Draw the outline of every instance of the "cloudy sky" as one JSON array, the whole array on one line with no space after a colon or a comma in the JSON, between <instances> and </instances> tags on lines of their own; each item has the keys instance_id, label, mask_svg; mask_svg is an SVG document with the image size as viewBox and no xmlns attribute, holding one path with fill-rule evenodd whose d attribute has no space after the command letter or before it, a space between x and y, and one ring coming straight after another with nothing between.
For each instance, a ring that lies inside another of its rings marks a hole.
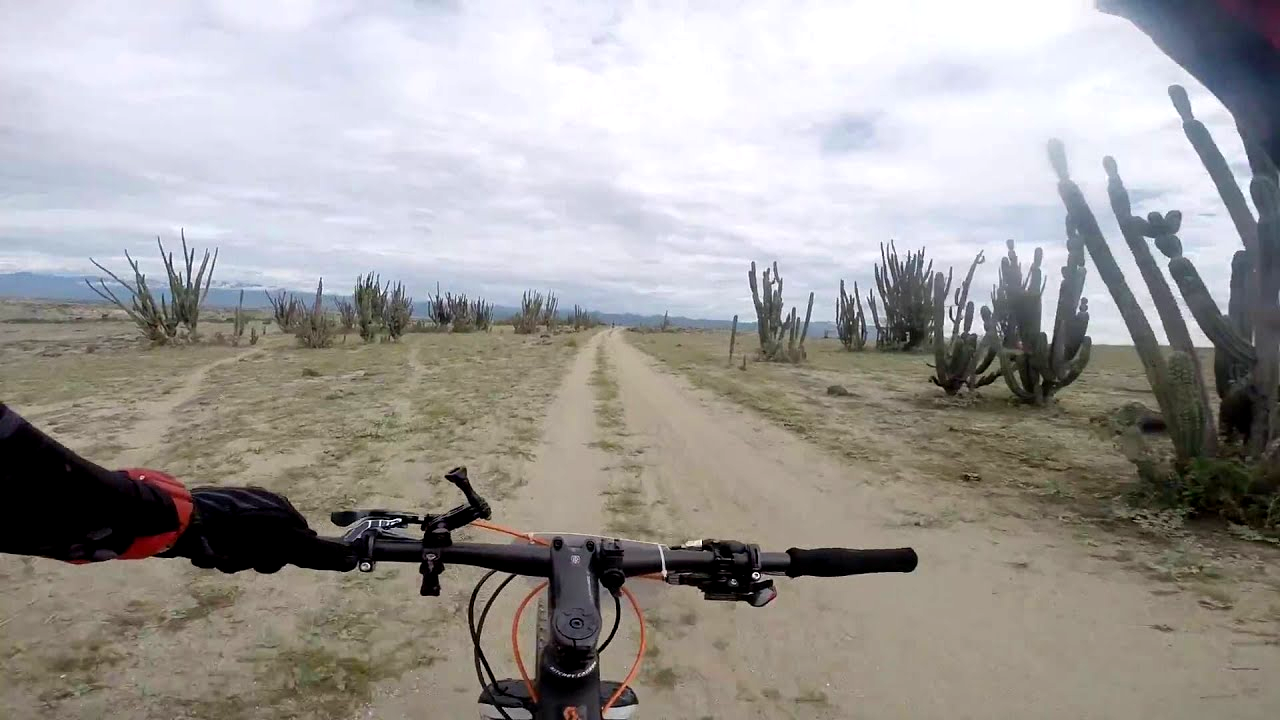
<instances>
[{"instance_id":1,"label":"cloudy sky","mask_svg":"<svg viewBox=\"0 0 1280 720\"><path fill-rule=\"evenodd\" d=\"M979 248L992 257L978 275L985 299L1005 238L1016 238L1025 256L1042 244L1054 279L1063 257L1062 211L1044 149L1048 137L1063 138L1076 175L1126 258L1108 208L1100 158L1114 153L1140 212L1178 208L1186 214L1182 239L1212 288L1225 288L1229 256L1240 244L1168 101L1166 85L1181 82L1231 160L1243 166L1243 151L1222 106L1127 22L1097 13L1088 0L632 2L570 1L120 2L2 3L0 10L0 271L92 272L87 256L122 266L125 247L151 261L156 235L220 246L219 281L305 287L319 275L344 288L366 267L404 280L420 295L436 284L511 304L527 286L555 288L563 301L607 309L722 318L751 309L744 275L749 261L779 260L790 303L817 291L816 317L829 319L839 278L866 284L880 242L896 237L901 248L926 245L940 266L965 264ZM1128 339L1105 289L1090 269L1094 341ZM1131 261L1125 266L1135 290L1146 296Z\"/></svg>"}]
</instances>

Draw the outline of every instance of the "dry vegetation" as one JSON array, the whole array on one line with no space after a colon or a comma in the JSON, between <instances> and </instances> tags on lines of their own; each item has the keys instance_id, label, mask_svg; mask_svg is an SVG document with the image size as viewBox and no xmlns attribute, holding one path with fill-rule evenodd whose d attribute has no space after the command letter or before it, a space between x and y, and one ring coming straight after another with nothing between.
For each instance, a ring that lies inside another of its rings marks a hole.
<instances>
[{"instance_id":1,"label":"dry vegetation","mask_svg":"<svg viewBox=\"0 0 1280 720\"><path fill-rule=\"evenodd\" d=\"M409 335L396 344L354 344L318 351L299 347L293 337L272 331L254 348L201 344L145 350L131 322L101 318L102 307L0 304L0 320L36 317L64 322L0 322L0 397L64 442L107 466L162 466L191 484L258 484L283 493L324 533L329 511L354 505L429 508L452 503L451 488L442 489L426 480L465 459L495 502L519 491L523 462L536 443L544 410L574 352L572 336L547 340L498 332L460 335ZM374 683L443 659L448 651L437 634L451 629L449 603L424 603L410 590L409 569L388 567L377 577L324 575L289 568L273 576L227 576L196 571L180 560L79 567L30 558L4 557L0 559L0 670L6 678L0 697L5 717L133 718L347 717L370 696ZM202 329L235 313L205 310Z\"/></svg>"}]
</instances>

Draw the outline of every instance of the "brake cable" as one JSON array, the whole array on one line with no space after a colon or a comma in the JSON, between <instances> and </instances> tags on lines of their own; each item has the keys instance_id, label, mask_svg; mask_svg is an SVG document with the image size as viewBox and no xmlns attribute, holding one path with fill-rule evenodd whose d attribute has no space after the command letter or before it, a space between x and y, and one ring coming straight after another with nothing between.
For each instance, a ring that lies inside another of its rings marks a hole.
<instances>
[{"instance_id":1,"label":"brake cable","mask_svg":"<svg viewBox=\"0 0 1280 720\"><path fill-rule=\"evenodd\" d=\"M647 636L643 612L633 593L623 585L621 592L628 600L637 618L639 629L639 643L636 657L627 675L602 708L602 713L611 709L637 676L647 647ZM543 581L532 589L522 600L517 609L513 619L511 636L514 656L521 678L534 702L538 701L537 692L529 676L519 649L519 622L524 610L535 597L548 586L548 581ZM482 520L475 520L471 524L480 528L526 540L532 544L549 545L547 541L539 539L535 533L524 533ZM649 579L664 579L666 574L665 556L659 544L663 565L662 574L641 576Z\"/></svg>"}]
</instances>

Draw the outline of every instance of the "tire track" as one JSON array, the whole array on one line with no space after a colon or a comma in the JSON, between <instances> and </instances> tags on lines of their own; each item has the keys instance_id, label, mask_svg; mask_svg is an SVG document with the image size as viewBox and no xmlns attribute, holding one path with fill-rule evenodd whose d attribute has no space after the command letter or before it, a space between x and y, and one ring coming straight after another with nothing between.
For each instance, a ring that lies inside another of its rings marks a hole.
<instances>
[{"instance_id":1,"label":"tire track","mask_svg":"<svg viewBox=\"0 0 1280 720\"><path fill-rule=\"evenodd\" d=\"M168 431L181 424L177 416L177 411L198 397L202 386L211 372L220 367L264 353L265 348L252 348L241 352L203 365L186 374L175 390L163 397L150 401L139 408L140 419L131 425L129 434L135 444L118 455L116 464L122 467L134 467L144 465L151 459L156 447L161 444L154 440L161 437Z\"/></svg>"},{"instance_id":2,"label":"tire track","mask_svg":"<svg viewBox=\"0 0 1280 720\"><path fill-rule=\"evenodd\" d=\"M971 523L934 529L898 526L898 509L919 501L873 476L871 467L839 463L791 434L655 368L652 361L618 336L609 338L629 427L646 443L644 481L668 499L667 518L673 525L697 524L684 534L751 540L772 551L794 546L915 546L923 559L916 574L780 581L780 599L764 610L703 603L679 644L681 683L674 694L641 692L646 713L657 702L659 716L771 717L782 716L941 718L968 717L1119 718L1272 717L1280 703L1280 688L1263 680L1280 672L1280 651L1241 650L1215 614L1184 597L1154 595L1144 580L1028 526L1006 533ZM1192 626L1175 634L1154 631L1151 626L1175 617Z\"/></svg>"}]
</instances>

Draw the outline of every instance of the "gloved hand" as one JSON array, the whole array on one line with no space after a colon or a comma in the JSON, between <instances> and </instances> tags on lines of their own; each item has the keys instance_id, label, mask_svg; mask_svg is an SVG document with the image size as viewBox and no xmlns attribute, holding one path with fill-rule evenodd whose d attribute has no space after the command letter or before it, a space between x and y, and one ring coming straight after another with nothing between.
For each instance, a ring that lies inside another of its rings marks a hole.
<instances>
[{"instance_id":1,"label":"gloved hand","mask_svg":"<svg viewBox=\"0 0 1280 720\"><path fill-rule=\"evenodd\" d=\"M230 573L251 569L264 573L274 573L287 564L318 570L349 571L356 566L355 554L343 544L319 537L287 499L277 494L255 487L198 487L190 490L193 508L190 524L170 549L158 556L189 558L195 566Z\"/></svg>"}]
</instances>

